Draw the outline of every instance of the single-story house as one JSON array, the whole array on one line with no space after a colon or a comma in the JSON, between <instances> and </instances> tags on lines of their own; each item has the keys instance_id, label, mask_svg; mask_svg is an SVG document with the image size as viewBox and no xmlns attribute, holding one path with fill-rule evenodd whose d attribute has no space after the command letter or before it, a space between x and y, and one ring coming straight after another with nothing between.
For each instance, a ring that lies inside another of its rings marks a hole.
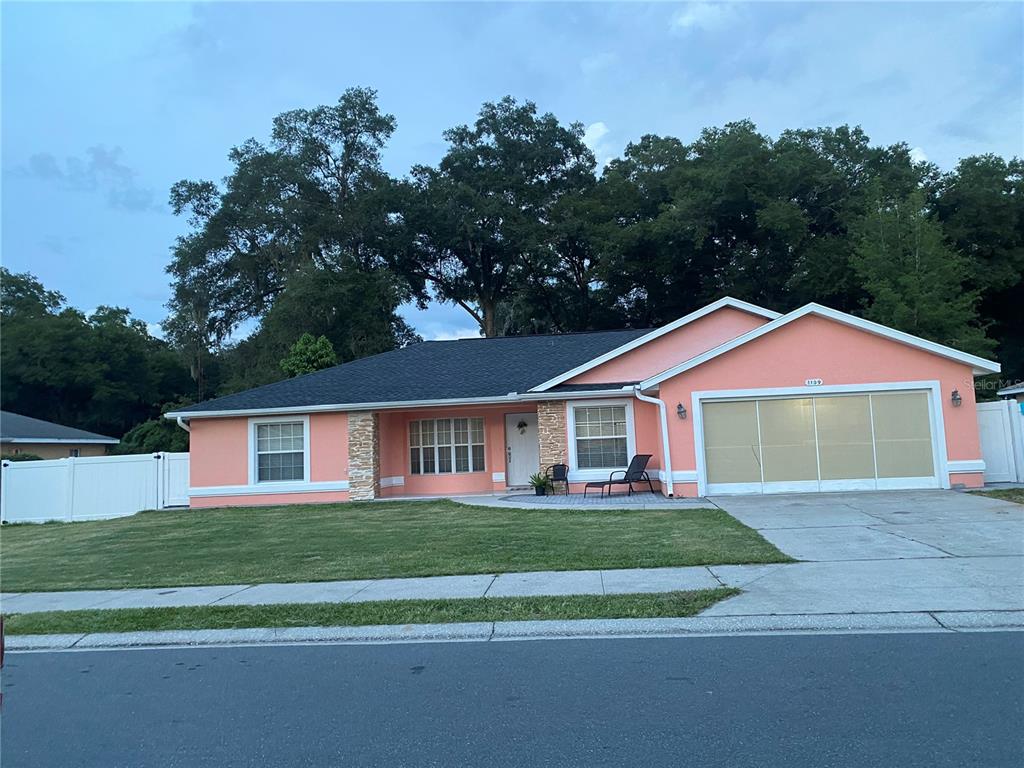
<instances>
[{"instance_id":1,"label":"single-story house","mask_svg":"<svg viewBox=\"0 0 1024 768\"><path fill-rule=\"evenodd\" d=\"M52 459L85 456L100 456L106 454L110 447L119 443L119 439L5 411L0 411L0 454L17 456L23 454L34 455L44 459Z\"/></svg>"},{"instance_id":2,"label":"single-story house","mask_svg":"<svg viewBox=\"0 0 1024 768\"><path fill-rule=\"evenodd\" d=\"M997 395L1009 399L1013 397L1020 406L1022 414L1024 414L1024 384L1019 384L998 390Z\"/></svg>"},{"instance_id":3,"label":"single-story house","mask_svg":"<svg viewBox=\"0 0 1024 768\"><path fill-rule=\"evenodd\" d=\"M191 432L191 503L193 507L354 500L390 497L496 493L526 485L531 474L551 464L567 463L573 492L626 466L634 454L651 454L650 470L656 486L666 496L875 489L977 487L984 483L972 377L1000 371L996 363L816 304L784 314L726 297L660 328L425 342L206 402L167 415Z\"/></svg>"}]
</instances>

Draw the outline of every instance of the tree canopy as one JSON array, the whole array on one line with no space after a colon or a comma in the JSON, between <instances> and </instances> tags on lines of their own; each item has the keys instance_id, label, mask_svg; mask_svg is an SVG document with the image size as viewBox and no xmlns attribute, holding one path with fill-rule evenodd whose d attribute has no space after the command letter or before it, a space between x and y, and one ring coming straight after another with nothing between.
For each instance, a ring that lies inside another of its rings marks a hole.
<instances>
[{"instance_id":1,"label":"tree canopy","mask_svg":"<svg viewBox=\"0 0 1024 768\"><path fill-rule=\"evenodd\" d=\"M267 140L247 139L229 151L231 171L223 181L181 180L171 190L171 206L189 228L173 245L169 267L173 290L162 341L123 308L101 307L88 317L30 275L2 272L2 407L118 436L135 427L126 443L147 450L179 448L184 434L158 417L172 403L205 399L409 344L420 338L401 316L400 307L437 300L462 307L486 336L662 325L727 294L785 312L812 300L1002 362L1006 382L1024 378L1024 161L987 155L965 157L949 171L913 160L908 144L874 145L861 128L846 126L791 130L769 137L748 120L707 128L689 143L677 137L645 135L600 169L584 141L584 128L509 97L483 104L475 121L444 131L445 152L435 165L417 165L399 179L384 171L384 153L398 121L380 108L372 88L350 88L334 104L285 112L273 120Z\"/></svg>"}]
</instances>

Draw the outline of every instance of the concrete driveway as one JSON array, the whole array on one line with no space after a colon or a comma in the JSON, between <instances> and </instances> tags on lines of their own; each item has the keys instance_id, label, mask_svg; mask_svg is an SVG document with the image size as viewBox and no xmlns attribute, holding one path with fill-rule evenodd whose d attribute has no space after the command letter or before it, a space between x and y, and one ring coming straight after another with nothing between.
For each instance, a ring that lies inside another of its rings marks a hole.
<instances>
[{"instance_id":1,"label":"concrete driveway","mask_svg":"<svg viewBox=\"0 0 1024 768\"><path fill-rule=\"evenodd\" d=\"M908 491L735 497L716 497L711 500L802 563L766 568L765 575L744 585L745 594L711 607L705 615L879 612L902 611L999 611L1024 609L1024 506L954 491Z\"/></svg>"}]
</instances>

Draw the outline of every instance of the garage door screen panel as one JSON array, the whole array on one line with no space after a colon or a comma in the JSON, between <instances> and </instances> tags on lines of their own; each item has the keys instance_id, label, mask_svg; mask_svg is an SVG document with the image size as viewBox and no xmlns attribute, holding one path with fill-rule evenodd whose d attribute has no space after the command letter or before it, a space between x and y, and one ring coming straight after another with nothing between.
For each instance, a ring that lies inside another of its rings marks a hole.
<instances>
[{"instance_id":1,"label":"garage door screen panel","mask_svg":"<svg viewBox=\"0 0 1024 768\"><path fill-rule=\"evenodd\" d=\"M933 475L934 467L927 395L923 393L902 392L872 395L875 441L879 478L906 478L927 477Z\"/></svg>"},{"instance_id":2,"label":"garage door screen panel","mask_svg":"<svg viewBox=\"0 0 1024 768\"><path fill-rule=\"evenodd\" d=\"M931 413L932 395L923 391L875 391L799 397L771 397L702 403L707 493L787 492L827 490L850 490L941 487L936 464Z\"/></svg>"},{"instance_id":3,"label":"garage door screen panel","mask_svg":"<svg viewBox=\"0 0 1024 768\"><path fill-rule=\"evenodd\" d=\"M763 482L814 481L818 479L813 403L810 398L800 399L759 400L758 406L764 467Z\"/></svg>"},{"instance_id":4,"label":"garage door screen panel","mask_svg":"<svg viewBox=\"0 0 1024 768\"><path fill-rule=\"evenodd\" d=\"M821 480L870 479L875 478L874 451L872 440L871 407L868 396L849 396L843 397L818 398L815 402Z\"/></svg>"},{"instance_id":5,"label":"garage door screen panel","mask_svg":"<svg viewBox=\"0 0 1024 768\"><path fill-rule=\"evenodd\" d=\"M749 402L708 403L703 409L705 450L709 483L761 483L761 476L757 413L757 403Z\"/></svg>"}]
</instances>

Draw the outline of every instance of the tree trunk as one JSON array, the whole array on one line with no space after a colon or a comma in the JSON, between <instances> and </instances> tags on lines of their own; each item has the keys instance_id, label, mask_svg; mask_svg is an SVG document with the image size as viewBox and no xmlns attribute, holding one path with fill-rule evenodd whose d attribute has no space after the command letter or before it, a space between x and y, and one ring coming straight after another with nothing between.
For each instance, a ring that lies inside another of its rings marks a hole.
<instances>
[{"instance_id":1,"label":"tree trunk","mask_svg":"<svg viewBox=\"0 0 1024 768\"><path fill-rule=\"evenodd\" d=\"M490 338L497 336L495 311L496 303L493 301L480 300L480 307L482 318L481 327L485 337Z\"/></svg>"}]
</instances>

